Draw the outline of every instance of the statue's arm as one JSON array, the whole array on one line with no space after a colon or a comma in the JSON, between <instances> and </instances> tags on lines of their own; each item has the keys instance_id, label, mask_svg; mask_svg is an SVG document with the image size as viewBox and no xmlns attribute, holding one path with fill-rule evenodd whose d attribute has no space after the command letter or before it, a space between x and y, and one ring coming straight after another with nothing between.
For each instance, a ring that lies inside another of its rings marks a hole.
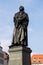
<instances>
[{"instance_id":1,"label":"statue's arm","mask_svg":"<svg viewBox=\"0 0 43 65\"><path fill-rule=\"evenodd\" d=\"M14 25L16 25L16 20L14 15L13 23L14 21Z\"/></svg>"},{"instance_id":2,"label":"statue's arm","mask_svg":"<svg viewBox=\"0 0 43 65\"><path fill-rule=\"evenodd\" d=\"M17 15L15 13L14 20L14 24L17 29L18 26L18 22Z\"/></svg>"},{"instance_id":3,"label":"statue's arm","mask_svg":"<svg viewBox=\"0 0 43 65\"><path fill-rule=\"evenodd\" d=\"M23 24L22 25L26 30L27 27L29 22L29 18L27 14L26 15L26 16L24 20L23 19Z\"/></svg>"},{"instance_id":4,"label":"statue's arm","mask_svg":"<svg viewBox=\"0 0 43 65\"><path fill-rule=\"evenodd\" d=\"M27 14L26 15L26 24L24 25L28 26L29 20L29 18Z\"/></svg>"},{"instance_id":5,"label":"statue's arm","mask_svg":"<svg viewBox=\"0 0 43 65\"><path fill-rule=\"evenodd\" d=\"M14 18L14 24L17 29L17 22L15 16Z\"/></svg>"}]
</instances>

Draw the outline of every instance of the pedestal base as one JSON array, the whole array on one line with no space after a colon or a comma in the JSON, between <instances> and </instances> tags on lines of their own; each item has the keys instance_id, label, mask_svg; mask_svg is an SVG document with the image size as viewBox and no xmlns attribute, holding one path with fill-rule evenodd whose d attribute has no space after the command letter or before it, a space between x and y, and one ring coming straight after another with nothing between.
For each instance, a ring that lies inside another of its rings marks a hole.
<instances>
[{"instance_id":1,"label":"pedestal base","mask_svg":"<svg viewBox=\"0 0 43 65\"><path fill-rule=\"evenodd\" d=\"M16 46L9 48L10 57L9 60L9 65L31 65L30 56L31 51L32 52L30 48L25 47L21 46Z\"/></svg>"}]
</instances>

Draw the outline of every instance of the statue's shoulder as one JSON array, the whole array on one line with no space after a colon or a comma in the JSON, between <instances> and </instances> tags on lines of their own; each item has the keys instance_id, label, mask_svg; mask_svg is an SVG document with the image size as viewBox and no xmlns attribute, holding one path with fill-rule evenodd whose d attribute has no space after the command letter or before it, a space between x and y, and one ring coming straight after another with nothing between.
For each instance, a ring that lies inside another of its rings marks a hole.
<instances>
[{"instance_id":1,"label":"statue's shoulder","mask_svg":"<svg viewBox=\"0 0 43 65\"><path fill-rule=\"evenodd\" d=\"M24 12L23 14L23 18L27 18L28 16L28 14Z\"/></svg>"},{"instance_id":2,"label":"statue's shoulder","mask_svg":"<svg viewBox=\"0 0 43 65\"><path fill-rule=\"evenodd\" d=\"M18 11L17 13L15 13L14 17L18 17L19 13Z\"/></svg>"},{"instance_id":3,"label":"statue's shoulder","mask_svg":"<svg viewBox=\"0 0 43 65\"><path fill-rule=\"evenodd\" d=\"M25 16L29 16L28 15L25 11L24 14Z\"/></svg>"}]
</instances>

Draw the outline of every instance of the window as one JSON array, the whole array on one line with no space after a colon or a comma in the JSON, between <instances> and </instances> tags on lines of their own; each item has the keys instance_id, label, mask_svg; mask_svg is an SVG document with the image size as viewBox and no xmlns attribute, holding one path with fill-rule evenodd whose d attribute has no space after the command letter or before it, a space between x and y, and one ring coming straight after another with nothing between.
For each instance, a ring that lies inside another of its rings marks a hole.
<instances>
[{"instance_id":1,"label":"window","mask_svg":"<svg viewBox=\"0 0 43 65\"><path fill-rule=\"evenodd\" d=\"M4 54L0 53L0 57L4 58Z\"/></svg>"},{"instance_id":2,"label":"window","mask_svg":"<svg viewBox=\"0 0 43 65\"><path fill-rule=\"evenodd\" d=\"M34 57L33 61L35 64L36 60L36 57Z\"/></svg>"},{"instance_id":3,"label":"window","mask_svg":"<svg viewBox=\"0 0 43 65\"><path fill-rule=\"evenodd\" d=\"M0 59L0 64L4 64L4 60Z\"/></svg>"},{"instance_id":4,"label":"window","mask_svg":"<svg viewBox=\"0 0 43 65\"><path fill-rule=\"evenodd\" d=\"M41 61L41 57L39 57L38 62L39 64Z\"/></svg>"}]
</instances>

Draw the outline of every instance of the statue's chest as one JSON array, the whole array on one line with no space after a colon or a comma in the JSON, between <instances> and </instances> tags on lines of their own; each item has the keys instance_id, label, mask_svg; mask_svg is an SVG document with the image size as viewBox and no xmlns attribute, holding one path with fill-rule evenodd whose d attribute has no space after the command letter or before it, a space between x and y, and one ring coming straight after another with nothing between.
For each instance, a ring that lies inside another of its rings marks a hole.
<instances>
[{"instance_id":1,"label":"statue's chest","mask_svg":"<svg viewBox=\"0 0 43 65\"><path fill-rule=\"evenodd\" d=\"M19 13L17 17L18 18L25 18L27 16L25 14Z\"/></svg>"}]
</instances>

